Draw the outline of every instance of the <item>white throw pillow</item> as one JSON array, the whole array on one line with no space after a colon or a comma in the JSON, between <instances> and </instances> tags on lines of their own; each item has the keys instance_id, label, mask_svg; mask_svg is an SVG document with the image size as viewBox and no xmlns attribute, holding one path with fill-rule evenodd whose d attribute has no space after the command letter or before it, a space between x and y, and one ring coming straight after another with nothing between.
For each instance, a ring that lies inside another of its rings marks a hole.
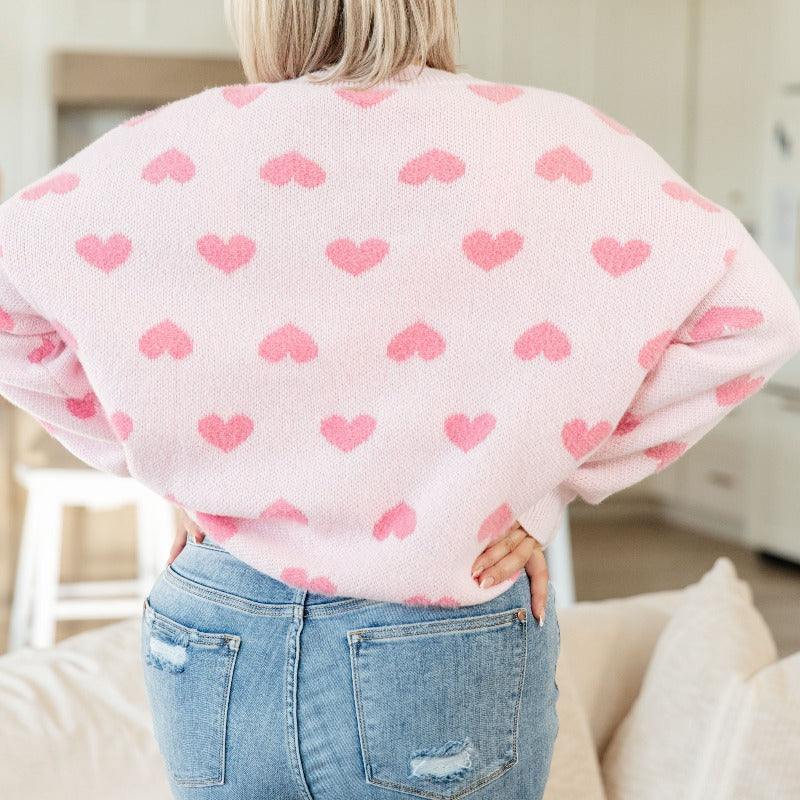
<instances>
[{"instance_id":1,"label":"white throw pillow","mask_svg":"<svg viewBox=\"0 0 800 800\"><path fill-rule=\"evenodd\" d=\"M776 663L777 651L771 632L752 602L751 586L737 577L733 562L721 556L701 580L685 590L685 597L656 644L639 696L602 754L601 764L608 800L787 800L800 797L800 654Z\"/></svg>"}]
</instances>

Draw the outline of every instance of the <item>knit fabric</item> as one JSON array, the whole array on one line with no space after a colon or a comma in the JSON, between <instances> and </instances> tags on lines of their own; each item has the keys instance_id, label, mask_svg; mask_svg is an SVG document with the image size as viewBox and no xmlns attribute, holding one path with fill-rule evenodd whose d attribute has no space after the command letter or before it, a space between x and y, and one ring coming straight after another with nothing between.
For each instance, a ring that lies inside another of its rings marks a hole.
<instances>
[{"instance_id":1,"label":"knit fabric","mask_svg":"<svg viewBox=\"0 0 800 800\"><path fill-rule=\"evenodd\" d=\"M503 593L520 574L481 590L469 572L476 557L515 520L547 547L567 503L579 496L592 505L672 464L800 349L800 309L789 287L735 214L697 193L643 139L587 102L556 91L411 66L369 91L297 80L206 89L120 124L0 206L0 394L35 417L64 446L91 467L136 480L183 508L211 539L266 575L307 591L411 604L473 605Z\"/></svg>"}]
</instances>

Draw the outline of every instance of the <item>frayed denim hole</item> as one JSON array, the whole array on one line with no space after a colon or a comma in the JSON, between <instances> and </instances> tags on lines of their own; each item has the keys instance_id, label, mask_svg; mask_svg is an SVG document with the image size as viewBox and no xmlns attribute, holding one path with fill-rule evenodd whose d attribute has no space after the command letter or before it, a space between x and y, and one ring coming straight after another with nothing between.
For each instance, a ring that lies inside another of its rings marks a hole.
<instances>
[{"instance_id":1,"label":"frayed denim hole","mask_svg":"<svg viewBox=\"0 0 800 800\"><path fill-rule=\"evenodd\" d=\"M472 744L469 738L462 741L450 741L438 748L417 750L411 754L411 771L408 777L422 777L439 781L452 781L465 777L472 765L471 755Z\"/></svg>"},{"instance_id":2,"label":"frayed denim hole","mask_svg":"<svg viewBox=\"0 0 800 800\"><path fill-rule=\"evenodd\" d=\"M186 645L163 639L151 632L149 636L149 646L145 658L147 664L162 670L175 673L184 671L188 656Z\"/></svg>"}]
</instances>

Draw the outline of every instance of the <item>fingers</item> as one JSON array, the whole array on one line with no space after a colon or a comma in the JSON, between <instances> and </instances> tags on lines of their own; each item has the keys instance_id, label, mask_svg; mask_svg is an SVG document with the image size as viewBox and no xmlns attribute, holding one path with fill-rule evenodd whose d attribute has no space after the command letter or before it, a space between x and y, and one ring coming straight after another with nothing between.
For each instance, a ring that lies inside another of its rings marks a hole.
<instances>
[{"instance_id":1,"label":"fingers","mask_svg":"<svg viewBox=\"0 0 800 800\"><path fill-rule=\"evenodd\" d=\"M530 558L534 551L540 547L539 543L522 530L516 530L488 550L479 558L478 563L483 566L484 558L497 559L485 566L476 579L481 588L488 588L505 580L523 567Z\"/></svg>"},{"instance_id":2,"label":"fingers","mask_svg":"<svg viewBox=\"0 0 800 800\"><path fill-rule=\"evenodd\" d=\"M531 608L540 625L544 624L549 580L549 572L541 544L515 522L506 534L496 540L479 555L473 567L473 576L482 588L487 588L507 579L524 566L530 579L531 589Z\"/></svg>"},{"instance_id":3,"label":"fingers","mask_svg":"<svg viewBox=\"0 0 800 800\"><path fill-rule=\"evenodd\" d=\"M506 534L496 540L482 552L473 564L472 573L473 577L478 577L479 584L484 576L477 575L490 567L491 567L511 552L523 541L528 538L528 534L515 522Z\"/></svg>"},{"instance_id":4,"label":"fingers","mask_svg":"<svg viewBox=\"0 0 800 800\"><path fill-rule=\"evenodd\" d=\"M531 588L531 607L535 616L539 621L540 626L544 624L548 590L549 573L544 554L541 548L536 548L526 563L525 568L530 580Z\"/></svg>"},{"instance_id":5,"label":"fingers","mask_svg":"<svg viewBox=\"0 0 800 800\"><path fill-rule=\"evenodd\" d=\"M179 513L179 523L175 538L172 545L168 559L165 565L166 568L174 561L186 545L188 535L193 535L195 542L202 542L205 536L194 521L190 519L182 508Z\"/></svg>"},{"instance_id":6,"label":"fingers","mask_svg":"<svg viewBox=\"0 0 800 800\"><path fill-rule=\"evenodd\" d=\"M186 543L187 536L187 532L185 528L179 527L177 531L165 566L168 567L181 552Z\"/></svg>"}]
</instances>

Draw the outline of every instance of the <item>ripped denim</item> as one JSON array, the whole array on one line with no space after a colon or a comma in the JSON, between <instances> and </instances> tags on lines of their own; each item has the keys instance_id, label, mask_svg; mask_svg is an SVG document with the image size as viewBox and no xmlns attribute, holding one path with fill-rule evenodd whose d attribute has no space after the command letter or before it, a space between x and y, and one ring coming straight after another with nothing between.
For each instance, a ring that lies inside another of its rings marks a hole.
<instances>
[{"instance_id":1,"label":"ripped denim","mask_svg":"<svg viewBox=\"0 0 800 800\"><path fill-rule=\"evenodd\" d=\"M543 796L558 727L555 668L561 645L553 587L550 583L545 624L540 628L530 610L530 583L525 570L507 591L486 603L461 608L412 606L317 594L289 586L241 562L208 537L198 544L191 536L177 558L156 580L143 606L141 633L141 658L155 735L173 797L221 800L400 800L414 796L439 800L469 796L475 800L539 800Z\"/></svg>"}]
</instances>

